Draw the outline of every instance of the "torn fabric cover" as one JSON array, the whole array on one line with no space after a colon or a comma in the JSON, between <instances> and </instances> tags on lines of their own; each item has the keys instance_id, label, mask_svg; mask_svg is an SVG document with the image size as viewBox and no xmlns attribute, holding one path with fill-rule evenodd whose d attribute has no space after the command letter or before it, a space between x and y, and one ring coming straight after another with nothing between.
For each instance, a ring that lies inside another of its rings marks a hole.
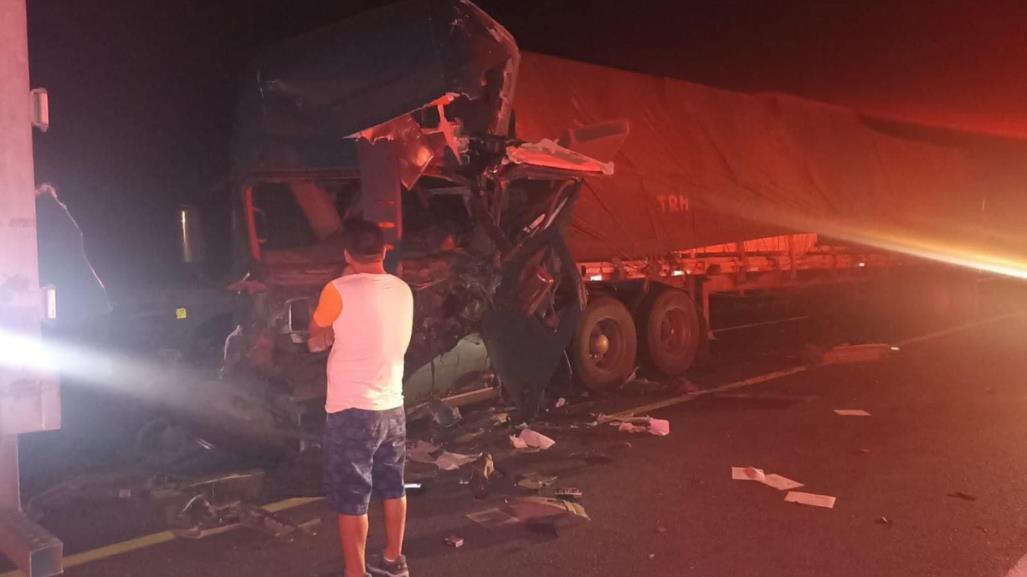
<instances>
[{"instance_id":1,"label":"torn fabric cover","mask_svg":"<svg viewBox=\"0 0 1027 577\"><path fill-rule=\"evenodd\" d=\"M451 105L467 131L507 135L519 54L512 36L473 4L460 0L404 0L275 45L256 58L244 72L233 143L233 173L237 180L255 170L320 169L357 166L354 144L345 137L413 113L452 93L463 98ZM471 106L468 101L476 101L487 106Z\"/></svg>"},{"instance_id":2,"label":"torn fabric cover","mask_svg":"<svg viewBox=\"0 0 1027 577\"><path fill-rule=\"evenodd\" d=\"M853 242L957 263L994 264L1000 273L1004 261L1027 275L1027 237L1022 232L1022 215L1027 213L1027 140L967 133L869 117L856 111L779 94L745 94L531 53L522 53L517 92L517 137L534 141L583 127L602 126L608 133L617 133L615 118L630 125L630 133L613 159L618 168L613 177L586 181L567 235L572 252L579 260L602 260L618 257L637 258L794 232L813 232ZM560 141L573 150L602 158L602 152L579 146L575 137Z\"/></svg>"}]
</instances>

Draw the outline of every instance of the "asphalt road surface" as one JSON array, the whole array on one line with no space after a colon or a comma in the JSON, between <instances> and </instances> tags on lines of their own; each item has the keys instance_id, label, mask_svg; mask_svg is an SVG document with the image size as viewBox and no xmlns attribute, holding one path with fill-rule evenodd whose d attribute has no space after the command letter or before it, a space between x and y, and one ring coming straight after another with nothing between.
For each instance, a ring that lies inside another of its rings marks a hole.
<instances>
[{"instance_id":1,"label":"asphalt road surface","mask_svg":"<svg viewBox=\"0 0 1027 577\"><path fill-rule=\"evenodd\" d=\"M1027 320L1021 317L915 343L881 362L827 366L745 388L706 396L651 413L672 423L668 437L623 434L610 427L574 429L563 426L546 431L558 444L545 453L498 458L508 477L495 482L490 497L477 501L455 473L433 478L426 493L411 497L407 552L413 576L561 577L593 575L798 576L1006 576L1027 551ZM342 573L333 516L320 501L282 513L297 522L322 518L318 534L286 541L245 529L196 541L176 540L69 568L70 577L151 576L328 576ZM558 485L578 487L591 522L557 530L530 530L520 526L489 530L467 519L465 514L497 506L523 491L513 486L512 478L533 471L559 475ZM790 365L797 355L737 348L724 369L697 376L705 388ZM731 466L755 466L805 484L800 490L837 497L833 510L784 502L785 492L757 483L730 479ZM622 409L660 398L660 394L603 401ZM582 451L607 455L609 463L589 464L579 457ZM372 548L381 544L380 524L372 513ZM870 416L838 416L834 409L864 409ZM466 544L457 549L443 543L447 535L460 535ZM766 330L795 335L802 327L784 326Z\"/></svg>"}]
</instances>

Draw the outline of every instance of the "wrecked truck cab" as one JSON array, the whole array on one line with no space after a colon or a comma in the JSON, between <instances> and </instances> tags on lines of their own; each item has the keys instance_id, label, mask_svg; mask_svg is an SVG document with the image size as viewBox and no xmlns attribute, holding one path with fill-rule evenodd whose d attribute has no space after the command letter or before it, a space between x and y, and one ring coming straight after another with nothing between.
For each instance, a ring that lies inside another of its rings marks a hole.
<instances>
[{"instance_id":1,"label":"wrecked truck cab","mask_svg":"<svg viewBox=\"0 0 1027 577\"><path fill-rule=\"evenodd\" d=\"M315 423L325 395L324 354L306 350L305 328L322 286L343 272L340 232L346 217L359 216L380 223L390 246L386 265L412 286L415 302L414 332L406 360L405 392L408 409L439 397L478 398L476 391L494 391L500 381L529 415L536 411L542 390L560 362L585 300L581 279L562 237L583 177L609 174L613 168L547 140L526 144L511 135L513 98L520 56L511 35L471 3L460 0L411 0L400 2L274 46L258 57L244 75L233 139L234 259L238 281L228 287L238 293L237 326L225 343L222 380L265 391L268 412L289 429Z\"/></svg>"}]
</instances>

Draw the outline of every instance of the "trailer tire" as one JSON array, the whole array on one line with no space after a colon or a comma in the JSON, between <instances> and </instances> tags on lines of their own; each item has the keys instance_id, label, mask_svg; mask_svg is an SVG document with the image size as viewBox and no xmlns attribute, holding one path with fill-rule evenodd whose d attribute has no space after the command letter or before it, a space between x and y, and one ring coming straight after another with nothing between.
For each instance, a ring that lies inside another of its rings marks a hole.
<instances>
[{"instance_id":1,"label":"trailer tire","mask_svg":"<svg viewBox=\"0 0 1027 577\"><path fill-rule=\"evenodd\" d=\"M581 322L569 349L570 357L578 381L589 390L598 391L610 390L623 384L635 370L637 357L637 332L633 318L624 304L612 297L600 297L589 302L582 316Z\"/></svg>"},{"instance_id":2,"label":"trailer tire","mask_svg":"<svg viewBox=\"0 0 1027 577\"><path fill-rule=\"evenodd\" d=\"M642 308L639 317L639 334L645 359L652 369L667 376L677 376L683 374L694 362L702 340L701 327L698 311L692 298L685 291L669 288L655 293Z\"/></svg>"}]
</instances>

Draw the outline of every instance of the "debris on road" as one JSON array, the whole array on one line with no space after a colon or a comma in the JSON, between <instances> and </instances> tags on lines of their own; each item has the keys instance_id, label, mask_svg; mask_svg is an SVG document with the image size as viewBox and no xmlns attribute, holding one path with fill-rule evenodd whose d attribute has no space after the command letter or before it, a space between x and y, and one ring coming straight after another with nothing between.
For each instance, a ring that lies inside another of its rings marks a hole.
<instances>
[{"instance_id":1,"label":"debris on road","mask_svg":"<svg viewBox=\"0 0 1027 577\"><path fill-rule=\"evenodd\" d=\"M563 397L559 397L554 404L554 408L558 409L563 407L567 405L567 400Z\"/></svg>"},{"instance_id":2,"label":"debris on road","mask_svg":"<svg viewBox=\"0 0 1027 577\"><path fill-rule=\"evenodd\" d=\"M530 525L547 525L559 528L567 527L579 524L590 519L583 507L579 504L560 499L532 496L534 497L521 497L513 499L507 504L507 508L513 516L521 522Z\"/></svg>"},{"instance_id":3,"label":"debris on road","mask_svg":"<svg viewBox=\"0 0 1027 577\"><path fill-rule=\"evenodd\" d=\"M852 454L860 456L867 455L871 453L870 449L864 448L859 448L861 449L857 449L851 450Z\"/></svg>"},{"instance_id":4,"label":"debris on road","mask_svg":"<svg viewBox=\"0 0 1027 577\"><path fill-rule=\"evenodd\" d=\"M633 433L643 433L647 432L656 436L665 436L670 434L670 421L663 419L657 419L649 417L619 417L601 414L596 418L596 424L601 424L606 423L617 427L619 431Z\"/></svg>"},{"instance_id":5,"label":"debris on road","mask_svg":"<svg viewBox=\"0 0 1027 577\"><path fill-rule=\"evenodd\" d=\"M473 494L476 498L481 499L487 497L490 483L492 477L496 471L493 456L489 453L485 453L474 465L469 483Z\"/></svg>"},{"instance_id":6,"label":"debris on road","mask_svg":"<svg viewBox=\"0 0 1027 577\"><path fill-rule=\"evenodd\" d=\"M407 443L406 450L406 456L407 460L419 463L430 464L435 464L436 457L440 450L440 448L433 444L422 440L415 440Z\"/></svg>"},{"instance_id":7,"label":"debris on road","mask_svg":"<svg viewBox=\"0 0 1027 577\"><path fill-rule=\"evenodd\" d=\"M465 516L470 520L490 530L513 525L519 523L518 519L509 513L497 507L491 508L469 513Z\"/></svg>"},{"instance_id":8,"label":"debris on road","mask_svg":"<svg viewBox=\"0 0 1027 577\"><path fill-rule=\"evenodd\" d=\"M464 539L461 537L455 535L445 536L444 540L445 544L453 548L461 548L464 544Z\"/></svg>"},{"instance_id":9,"label":"debris on road","mask_svg":"<svg viewBox=\"0 0 1027 577\"><path fill-rule=\"evenodd\" d=\"M421 440L415 440L407 444L406 453L407 459L413 462L434 465L444 471L454 471L481 458L482 454L464 454L448 452L431 443Z\"/></svg>"},{"instance_id":10,"label":"debris on road","mask_svg":"<svg viewBox=\"0 0 1027 577\"><path fill-rule=\"evenodd\" d=\"M558 477L549 475L544 475L537 472L531 472L520 475L516 485L521 488L531 490L537 491L552 485L557 481Z\"/></svg>"},{"instance_id":11,"label":"debris on road","mask_svg":"<svg viewBox=\"0 0 1027 577\"><path fill-rule=\"evenodd\" d=\"M886 517L882 516L875 520L875 523L889 527L892 525L892 521Z\"/></svg>"},{"instance_id":12,"label":"debris on road","mask_svg":"<svg viewBox=\"0 0 1027 577\"><path fill-rule=\"evenodd\" d=\"M763 482L765 479L765 475L762 469L751 467L731 467L731 476L732 480L752 481Z\"/></svg>"},{"instance_id":13,"label":"debris on road","mask_svg":"<svg viewBox=\"0 0 1027 577\"><path fill-rule=\"evenodd\" d=\"M426 490L423 483L417 482L408 482L404 484L404 488L407 494L411 496L415 496L422 493Z\"/></svg>"},{"instance_id":14,"label":"debris on road","mask_svg":"<svg viewBox=\"0 0 1027 577\"><path fill-rule=\"evenodd\" d=\"M789 491L785 497L785 501L795 503L824 508L833 508L837 498L833 496L794 491Z\"/></svg>"},{"instance_id":15,"label":"debris on road","mask_svg":"<svg viewBox=\"0 0 1027 577\"><path fill-rule=\"evenodd\" d=\"M516 436L510 436L512 446L516 449L528 449L547 450L556 444L555 440L529 428L525 428Z\"/></svg>"},{"instance_id":16,"label":"debris on road","mask_svg":"<svg viewBox=\"0 0 1027 577\"><path fill-rule=\"evenodd\" d=\"M576 500L581 498L583 494L580 489L572 487L566 487L564 488L559 488L554 491L554 497L561 499L565 499Z\"/></svg>"},{"instance_id":17,"label":"debris on road","mask_svg":"<svg viewBox=\"0 0 1027 577\"><path fill-rule=\"evenodd\" d=\"M656 436L666 436L670 434L670 424L668 420L662 419L651 419L649 425L649 433Z\"/></svg>"},{"instance_id":18,"label":"debris on road","mask_svg":"<svg viewBox=\"0 0 1027 577\"><path fill-rule=\"evenodd\" d=\"M834 413L840 416L872 416L868 411L861 409L835 409Z\"/></svg>"},{"instance_id":19,"label":"debris on road","mask_svg":"<svg viewBox=\"0 0 1027 577\"><path fill-rule=\"evenodd\" d=\"M780 491L790 490L804 486L803 484L788 478L775 474L767 474L760 482Z\"/></svg>"},{"instance_id":20,"label":"debris on road","mask_svg":"<svg viewBox=\"0 0 1027 577\"><path fill-rule=\"evenodd\" d=\"M627 422L621 422L618 426L618 431L622 432L635 433L643 433L648 431L648 427Z\"/></svg>"},{"instance_id":21,"label":"debris on road","mask_svg":"<svg viewBox=\"0 0 1027 577\"><path fill-rule=\"evenodd\" d=\"M947 496L964 500L969 501L975 501L976 497L972 495L966 493L962 491L958 491L951 493L947 494Z\"/></svg>"},{"instance_id":22,"label":"debris on road","mask_svg":"<svg viewBox=\"0 0 1027 577\"><path fill-rule=\"evenodd\" d=\"M804 486L803 484L783 476L776 474L766 474L763 469L756 468L751 467L731 467L731 480L754 481L769 486L780 491L790 490Z\"/></svg>"},{"instance_id":23,"label":"debris on road","mask_svg":"<svg viewBox=\"0 0 1027 577\"><path fill-rule=\"evenodd\" d=\"M656 556L655 553L651 553L649 554L648 555L648 559L651 560L655 559Z\"/></svg>"},{"instance_id":24,"label":"debris on road","mask_svg":"<svg viewBox=\"0 0 1027 577\"><path fill-rule=\"evenodd\" d=\"M436 466L441 470L448 471L454 471L465 465L479 460L482 456L481 454L466 454L454 453L443 451L435 461Z\"/></svg>"},{"instance_id":25,"label":"debris on road","mask_svg":"<svg viewBox=\"0 0 1027 577\"><path fill-rule=\"evenodd\" d=\"M456 425L462 421L462 416L459 408L450 406L438 399L433 399L428 406L432 414L432 419L435 423L444 428L450 428Z\"/></svg>"}]
</instances>

